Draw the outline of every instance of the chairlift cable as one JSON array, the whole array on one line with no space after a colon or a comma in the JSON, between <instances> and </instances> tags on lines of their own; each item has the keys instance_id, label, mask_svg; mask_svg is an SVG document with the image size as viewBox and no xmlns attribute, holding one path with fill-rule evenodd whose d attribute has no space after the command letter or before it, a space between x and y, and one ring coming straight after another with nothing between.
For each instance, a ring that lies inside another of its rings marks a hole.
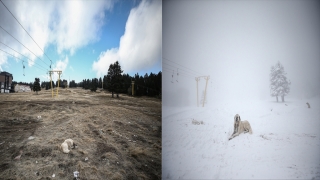
<instances>
[{"instance_id":1,"label":"chairlift cable","mask_svg":"<svg viewBox=\"0 0 320 180\"><path fill-rule=\"evenodd\" d=\"M17 41L23 46L30 51L33 55L41 60L46 64L48 65L46 62L36 55L35 54L34 52L33 52L28 48L24 45L18 40L13 36L6 30L0 25L0 28L4 30L6 32L13 38Z\"/></svg>"},{"instance_id":2,"label":"chairlift cable","mask_svg":"<svg viewBox=\"0 0 320 180\"><path fill-rule=\"evenodd\" d=\"M5 51L1 49L0 50L10 55L15 58L20 59L22 62L23 60ZM37 68L41 70L46 71L42 68L34 66ZM38 65L38 64L37 63L37 65Z\"/></svg>"},{"instance_id":3,"label":"chairlift cable","mask_svg":"<svg viewBox=\"0 0 320 180\"><path fill-rule=\"evenodd\" d=\"M44 51L44 50L41 49L37 42L36 42L28 32L17 19L8 8L2 1L3 0L0 0L1 2L10 13L19 24L25 31L29 36L36 44L39 48L41 50L42 50L42 51L50 61L51 61L51 60ZM48 65L45 61L44 63Z\"/></svg>"},{"instance_id":4,"label":"chairlift cable","mask_svg":"<svg viewBox=\"0 0 320 180\"><path fill-rule=\"evenodd\" d=\"M20 53L14 49L0 41L0 43L8 47L9 48L22 56L23 56L27 59L28 59L36 64L41 67L44 68L43 66L37 63L30 59L26 56Z\"/></svg>"}]
</instances>

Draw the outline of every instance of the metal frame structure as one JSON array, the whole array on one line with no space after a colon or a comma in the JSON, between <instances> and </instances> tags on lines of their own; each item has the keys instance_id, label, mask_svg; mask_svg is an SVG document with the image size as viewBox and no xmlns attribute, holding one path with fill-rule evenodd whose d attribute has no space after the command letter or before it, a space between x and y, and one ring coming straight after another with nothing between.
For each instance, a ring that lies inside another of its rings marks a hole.
<instances>
[{"instance_id":1,"label":"metal frame structure","mask_svg":"<svg viewBox=\"0 0 320 180\"><path fill-rule=\"evenodd\" d=\"M56 96L58 96L58 92L60 79L60 74L61 76L62 72L61 70L50 70L49 72L50 76L50 80L52 92L52 97L53 99L53 95L52 80L52 76L51 75L55 72L57 72L59 76L58 81L57 91Z\"/></svg>"},{"instance_id":2,"label":"metal frame structure","mask_svg":"<svg viewBox=\"0 0 320 180\"><path fill-rule=\"evenodd\" d=\"M206 93L207 87L207 83L210 78L210 76L198 76L200 77L196 77L195 79L197 82L197 107L199 107L198 94L198 80L199 82L200 78L204 78L206 80L206 84L205 88L204 97L202 104L202 107L204 107L204 103L206 99Z\"/></svg>"}]
</instances>

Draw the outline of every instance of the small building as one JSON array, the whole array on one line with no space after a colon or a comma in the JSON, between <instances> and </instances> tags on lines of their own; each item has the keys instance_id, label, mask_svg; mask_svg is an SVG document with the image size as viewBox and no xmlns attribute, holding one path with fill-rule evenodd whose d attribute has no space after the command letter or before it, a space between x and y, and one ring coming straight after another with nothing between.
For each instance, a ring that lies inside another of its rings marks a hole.
<instances>
[{"instance_id":1,"label":"small building","mask_svg":"<svg viewBox=\"0 0 320 180\"><path fill-rule=\"evenodd\" d=\"M11 93L9 92L14 90L12 88L11 90L11 86L13 78L12 74L11 74L7 72L3 71L4 72L0 72L0 93Z\"/></svg>"},{"instance_id":2,"label":"small building","mask_svg":"<svg viewBox=\"0 0 320 180\"><path fill-rule=\"evenodd\" d=\"M14 88L15 92L31 92L31 89L29 85L17 84L16 84Z\"/></svg>"}]
</instances>

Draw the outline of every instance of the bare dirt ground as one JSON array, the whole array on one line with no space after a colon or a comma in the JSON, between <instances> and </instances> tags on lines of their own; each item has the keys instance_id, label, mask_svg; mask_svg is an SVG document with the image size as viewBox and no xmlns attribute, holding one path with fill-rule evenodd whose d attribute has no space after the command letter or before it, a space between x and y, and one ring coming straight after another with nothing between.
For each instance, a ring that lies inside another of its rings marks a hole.
<instances>
[{"instance_id":1,"label":"bare dirt ground","mask_svg":"<svg viewBox=\"0 0 320 180\"><path fill-rule=\"evenodd\" d=\"M92 92L78 88L59 89L59 96L52 99L50 90L41 90L37 96L34 92L25 93L0 94L0 179L75 179L73 173L78 170L81 180L88 179L161 179L161 100L154 98L140 97L133 97L121 94L119 99L111 97L110 93L102 91ZM68 138L73 139L77 146L68 154L63 153L58 147ZM20 160L14 159L21 154Z\"/></svg>"}]
</instances>

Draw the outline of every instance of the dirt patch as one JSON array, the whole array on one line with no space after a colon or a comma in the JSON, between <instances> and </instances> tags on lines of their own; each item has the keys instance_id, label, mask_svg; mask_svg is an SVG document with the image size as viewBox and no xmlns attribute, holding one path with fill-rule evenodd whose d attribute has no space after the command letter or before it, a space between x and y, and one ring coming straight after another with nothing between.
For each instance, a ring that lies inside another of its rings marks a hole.
<instances>
[{"instance_id":1,"label":"dirt patch","mask_svg":"<svg viewBox=\"0 0 320 180\"><path fill-rule=\"evenodd\" d=\"M42 90L38 95L31 93L0 94L0 177L6 179L73 179L73 171L79 171L81 179L161 179L161 101L153 98L138 98L122 95L119 99L113 98L107 92L94 93L78 88L68 90L64 89L59 89L59 97L51 98L51 91ZM73 139L77 146L67 154L62 153L58 146L67 138Z\"/></svg>"}]
</instances>

